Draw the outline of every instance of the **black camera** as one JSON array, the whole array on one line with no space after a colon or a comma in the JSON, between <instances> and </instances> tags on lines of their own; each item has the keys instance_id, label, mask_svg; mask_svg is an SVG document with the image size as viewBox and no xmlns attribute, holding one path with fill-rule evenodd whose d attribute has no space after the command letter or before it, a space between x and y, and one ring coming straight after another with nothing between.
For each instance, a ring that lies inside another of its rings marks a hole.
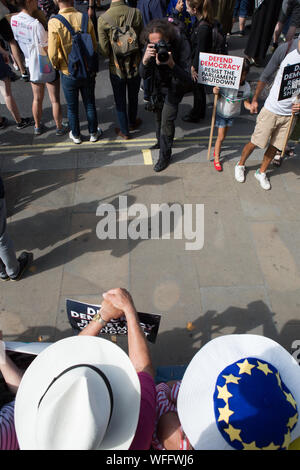
<instances>
[{"instance_id":1,"label":"black camera","mask_svg":"<svg viewBox=\"0 0 300 470\"><path fill-rule=\"evenodd\" d=\"M162 40L161 40L155 44L154 47L156 49L157 55L159 62L163 63L168 61L169 57L169 46L166 41Z\"/></svg>"}]
</instances>

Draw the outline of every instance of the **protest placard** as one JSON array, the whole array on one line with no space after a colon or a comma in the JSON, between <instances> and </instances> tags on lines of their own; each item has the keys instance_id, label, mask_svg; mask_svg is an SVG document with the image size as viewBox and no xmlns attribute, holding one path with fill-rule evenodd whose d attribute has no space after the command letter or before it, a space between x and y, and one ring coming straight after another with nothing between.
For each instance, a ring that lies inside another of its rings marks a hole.
<instances>
[{"instance_id":1,"label":"protest placard","mask_svg":"<svg viewBox=\"0 0 300 470\"><path fill-rule=\"evenodd\" d=\"M93 317L100 309L102 305L97 305L89 304L69 299L66 299L66 307L68 319L74 333L78 333L91 321ZM137 313L140 325L146 337L149 342L155 343L158 332L161 316L158 314L153 314L138 312ZM125 316L122 318L108 322L106 326L101 329L100 334L121 335L127 335L127 324Z\"/></svg>"},{"instance_id":2,"label":"protest placard","mask_svg":"<svg viewBox=\"0 0 300 470\"><path fill-rule=\"evenodd\" d=\"M209 86L235 89L239 88L244 59L240 57L200 52L199 57L198 82ZM207 160L209 160L212 143L214 126L215 124L216 110L218 95L215 95L213 109L208 149Z\"/></svg>"},{"instance_id":3,"label":"protest placard","mask_svg":"<svg viewBox=\"0 0 300 470\"><path fill-rule=\"evenodd\" d=\"M280 89L278 97L278 101L279 101L299 95L300 91L300 63L288 65L284 68L281 83Z\"/></svg>"},{"instance_id":4,"label":"protest placard","mask_svg":"<svg viewBox=\"0 0 300 470\"><path fill-rule=\"evenodd\" d=\"M240 80L244 59L241 57L204 53L200 52L199 57L198 82L206 85L236 89L238 89L240 84Z\"/></svg>"}]
</instances>

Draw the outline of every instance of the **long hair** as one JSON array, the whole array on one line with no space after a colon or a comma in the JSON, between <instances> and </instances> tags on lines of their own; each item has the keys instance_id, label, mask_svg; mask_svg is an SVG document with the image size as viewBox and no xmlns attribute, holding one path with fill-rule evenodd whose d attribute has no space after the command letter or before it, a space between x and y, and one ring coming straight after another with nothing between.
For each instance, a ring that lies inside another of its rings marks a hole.
<instances>
[{"instance_id":1,"label":"long hair","mask_svg":"<svg viewBox=\"0 0 300 470\"><path fill-rule=\"evenodd\" d=\"M154 19L149 22L145 27L141 33L140 40L142 44L146 44L149 39L149 35L152 33L160 33L163 39L167 42L172 43L177 37L176 29L174 27L168 20L166 17L161 19Z\"/></svg>"},{"instance_id":2,"label":"long hair","mask_svg":"<svg viewBox=\"0 0 300 470\"><path fill-rule=\"evenodd\" d=\"M211 24L213 24L214 18L214 12L212 2L212 0L188 0L188 2L191 8L195 8L199 14L201 14L202 18L206 21Z\"/></svg>"}]
</instances>

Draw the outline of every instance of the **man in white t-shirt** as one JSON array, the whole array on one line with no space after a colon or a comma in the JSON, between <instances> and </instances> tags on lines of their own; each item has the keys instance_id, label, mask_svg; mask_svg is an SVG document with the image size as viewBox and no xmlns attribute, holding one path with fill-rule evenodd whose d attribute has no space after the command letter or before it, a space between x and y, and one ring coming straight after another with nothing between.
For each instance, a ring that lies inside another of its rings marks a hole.
<instances>
[{"instance_id":1,"label":"man in white t-shirt","mask_svg":"<svg viewBox=\"0 0 300 470\"><path fill-rule=\"evenodd\" d=\"M273 159L277 151L282 150L285 143L286 136L289 126L291 115L300 111L300 103L295 102L295 95L279 101L279 95L284 69L287 65L294 65L300 63L300 43L299 39L295 39L292 43L286 43L280 46L275 52L260 78L251 105L251 113L257 113L258 107L258 98L265 86L271 79L274 73L278 71L268 97L258 116L255 128L250 141L245 146L242 152L241 158L235 168L235 179L239 182L245 182L245 163L248 158L256 147L263 149L267 147L263 159L261 166L255 173L255 177L259 182L261 187L266 190L272 189L270 183L266 175L267 168Z\"/></svg>"}]
</instances>

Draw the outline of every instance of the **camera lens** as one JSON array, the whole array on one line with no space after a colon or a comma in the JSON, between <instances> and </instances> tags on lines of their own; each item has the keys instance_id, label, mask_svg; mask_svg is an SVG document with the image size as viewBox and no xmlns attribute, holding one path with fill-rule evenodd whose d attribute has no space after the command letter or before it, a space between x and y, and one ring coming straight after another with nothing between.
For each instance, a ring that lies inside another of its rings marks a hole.
<instances>
[{"instance_id":1,"label":"camera lens","mask_svg":"<svg viewBox=\"0 0 300 470\"><path fill-rule=\"evenodd\" d=\"M161 62L167 62L169 57L168 50L168 46L166 42L165 41L161 41L157 43L155 47L157 52L157 57L160 63Z\"/></svg>"}]
</instances>

